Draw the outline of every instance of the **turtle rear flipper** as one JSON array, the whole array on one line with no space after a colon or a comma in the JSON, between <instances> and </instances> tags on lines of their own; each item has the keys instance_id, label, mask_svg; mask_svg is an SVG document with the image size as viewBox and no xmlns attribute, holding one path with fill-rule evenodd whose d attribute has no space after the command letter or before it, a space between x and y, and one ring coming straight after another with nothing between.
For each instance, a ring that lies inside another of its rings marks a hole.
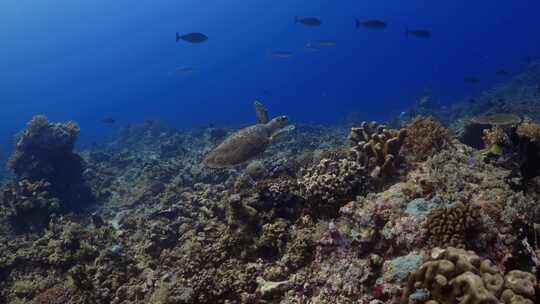
<instances>
[{"instance_id":1,"label":"turtle rear flipper","mask_svg":"<svg viewBox=\"0 0 540 304\"><path fill-rule=\"evenodd\" d=\"M273 133L270 137L270 142L273 142L281 138L286 134L294 130L295 130L295 125L289 125L285 127L280 129Z\"/></svg>"},{"instance_id":2,"label":"turtle rear flipper","mask_svg":"<svg viewBox=\"0 0 540 304\"><path fill-rule=\"evenodd\" d=\"M267 110L264 105L260 102L256 100L254 103L255 108L256 112L256 116L257 124L264 124L268 123L269 120Z\"/></svg>"}]
</instances>

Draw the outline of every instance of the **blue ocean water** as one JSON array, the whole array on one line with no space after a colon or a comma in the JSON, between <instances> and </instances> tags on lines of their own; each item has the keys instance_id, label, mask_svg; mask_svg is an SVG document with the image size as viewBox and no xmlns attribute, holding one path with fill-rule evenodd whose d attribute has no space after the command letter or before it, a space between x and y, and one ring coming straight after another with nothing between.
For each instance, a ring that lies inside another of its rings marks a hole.
<instances>
[{"instance_id":1,"label":"blue ocean water","mask_svg":"<svg viewBox=\"0 0 540 304\"><path fill-rule=\"evenodd\" d=\"M94 1L71 0L1 0L0 5L0 142L7 142L36 113L46 114L53 121L75 120L82 126L81 142L99 141L109 135L117 126L146 119L159 119L174 127L185 128L213 125L234 126L254 122L253 99L261 99L273 114L288 114L293 122L333 123L343 120L349 112L359 112L362 119L384 120L412 105L419 94L428 88L442 102L451 102L487 88L509 76L495 76L495 71L503 68L515 74L527 66L525 58L540 58L539 22L540 18L540 2L533 0L502 1L342 0L289 1L187 0ZM175 33L203 32L210 38L203 44L175 43ZM355 28L355 19L382 19L389 24L386 30ZM314 52L305 49L306 43L321 39L335 40L337 45ZM321 27L308 27L294 22L295 17L315 16L322 20ZM406 37L405 28L432 30L432 37L428 39ZM278 50L292 52L291 58L274 58L271 53ZM477 76L481 81L476 86L462 81L467 76ZM105 116L117 120L114 126L99 123ZM192 67L192 73L176 72L177 67Z\"/></svg>"}]
</instances>

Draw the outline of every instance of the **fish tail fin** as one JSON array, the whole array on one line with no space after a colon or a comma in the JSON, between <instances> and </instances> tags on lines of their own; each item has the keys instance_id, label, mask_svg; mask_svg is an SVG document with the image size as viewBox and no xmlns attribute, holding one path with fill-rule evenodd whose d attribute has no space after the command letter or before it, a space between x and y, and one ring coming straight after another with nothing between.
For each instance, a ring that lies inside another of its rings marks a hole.
<instances>
[{"instance_id":1,"label":"fish tail fin","mask_svg":"<svg viewBox=\"0 0 540 304\"><path fill-rule=\"evenodd\" d=\"M355 19L355 27L358 28L360 27L360 20L359 19Z\"/></svg>"},{"instance_id":2,"label":"fish tail fin","mask_svg":"<svg viewBox=\"0 0 540 304\"><path fill-rule=\"evenodd\" d=\"M294 22L297 23L299 22L299 20L298 16L295 16L294 18Z\"/></svg>"},{"instance_id":3,"label":"fish tail fin","mask_svg":"<svg viewBox=\"0 0 540 304\"><path fill-rule=\"evenodd\" d=\"M405 29L405 36L408 37L409 37L409 30L407 26Z\"/></svg>"},{"instance_id":4,"label":"fish tail fin","mask_svg":"<svg viewBox=\"0 0 540 304\"><path fill-rule=\"evenodd\" d=\"M176 33L176 42L178 42L181 38L180 34L177 32Z\"/></svg>"}]
</instances>

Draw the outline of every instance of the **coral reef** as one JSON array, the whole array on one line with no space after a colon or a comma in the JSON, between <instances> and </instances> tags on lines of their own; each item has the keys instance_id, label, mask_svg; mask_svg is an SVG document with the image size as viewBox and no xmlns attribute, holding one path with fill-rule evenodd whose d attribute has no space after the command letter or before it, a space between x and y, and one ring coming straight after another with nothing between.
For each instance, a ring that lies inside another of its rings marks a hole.
<instances>
[{"instance_id":1,"label":"coral reef","mask_svg":"<svg viewBox=\"0 0 540 304\"><path fill-rule=\"evenodd\" d=\"M502 137L502 133L510 134L517 125L519 125L522 120L520 116L516 114L502 113L496 113L498 114L487 115L468 118L465 121L463 131L458 133L459 135L460 141L472 147L479 149L483 149L485 146L486 129L490 133L495 132Z\"/></svg>"},{"instance_id":2,"label":"coral reef","mask_svg":"<svg viewBox=\"0 0 540 304\"><path fill-rule=\"evenodd\" d=\"M84 164L82 158L73 152L75 142L80 131L76 123L72 122L62 123L50 123L45 116L37 115L27 125L25 130L20 133L17 138L15 148L9 160L8 165L14 172L18 179L26 179L32 182L43 180L49 182L51 195L59 198L63 204L72 206L83 205L91 200L92 196L83 179Z\"/></svg>"},{"instance_id":3,"label":"coral reef","mask_svg":"<svg viewBox=\"0 0 540 304\"><path fill-rule=\"evenodd\" d=\"M79 133L79 127L73 122L63 123L50 123L46 117L38 115L32 118L25 129L18 136L15 147L7 164L14 172L17 179L9 184L3 192L1 203L7 210L5 215L18 230L38 230L45 227L50 216L55 213L81 208L93 200L92 194L83 177L84 163L81 157L73 152L75 142Z\"/></svg>"},{"instance_id":4,"label":"coral reef","mask_svg":"<svg viewBox=\"0 0 540 304\"><path fill-rule=\"evenodd\" d=\"M14 150L8 163L9 166L19 178L26 178L31 180L42 179L40 178L51 180L57 176L69 178L76 178L81 173L76 170L82 166L73 152L75 142L79 134L80 130L76 123L72 122L61 124L49 123L48 119L44 116L39 115L34 117L27 125L25 130L18 136ZM76 168L72 170L68 170L72 166Z\"/></svg>"},{"instance_id":5,"label":"coral reef","mask_svg":"<svg viewBox=\"0 0 540 304\"><path fill-rule=\"evenodd\" d=\"M80 179L88 183L99 204L71 210L65 198L56 194L60 181L43 174L40 170L51 165L42 149L16 149L13 159L18 169L17 179L0 187L0 303L310 303L328 304L341 303L534 303L538 302L540 207L540 178L534 164L538 156L533 122L526 121L516 128L490 127L477 140L503 147L501 155L489 155L452 139L446 130L429 117L410 117L414 121L399 131L373 123L364 123L358 128L299 125L296 130L286 133L248 165L212 170L201 166L201 159L218 143L237 130L210 127L178 131L152 120L120 129L111 141L80 150ZM69 124L51 124L38 117L22 134L23 142L41 141L29 134L48 134L49 141L58 137L67 159L75 155L72 145L76 137ZM444 109L429 97L423 97L416 108L451 113L455 108ZM28 166L27 157L38 150L36 167ZM476 114L513 112L484 109ZM18 232L15 223L26 228Z\"/></svg>"},{"instance_id":6,"label":"coral reef","mask_svg":"<svg viewBox=\"0 0 540 304\"><path fill-rule=\"evenodd\" d=\"M403 295L401 303L411 303L421 293L426 295L423 300L427 303L525 303L531 304L535 302L536 278L533 274L517 270L510 271L506 274L502 273L491 261L482 259L472 251L465 250L449 247L445 249L436 248L432 251L430 259L419 267L410 277L405 291Z\"/></svg>"},{"instance_id":7,"label":"coral reef","mask_svg":"<svg viewBox=\"0 0 540 304\"><path fill-rule=\"evenodd\" d=\"M503 148L509 146L511 142L509 137L507 133L501 128L497 126L494 126L490 129L484 129L482 139L484 143L484 146L489 154L497 156L501 156L503 153Z\"/></svg>"},{"instance_id":8,"label":"coral reef","mask_svg":"<svg viewBox=\"0 0 540 304\"><path fill-rule=\"evenodd\" d=\"M362 192L367 184L365 171L357 162L345 159L337 161L333 161L329 159L322 159L319 164L306 170L298 181L300 191L300 196L304 197L307 201L314 203L321 202L328 204L340 205L342 203L354 199L356 195Z\"/></svg>"},{"instance_id":9,"label":"coral reef","mask_svg":"<svg viewBox=\"0 0 540 304\"><path fill-rule=\"evenodd\" d=\"M370 176L374 178L381 176L391 176L395 174L400 164L400 157L399 153L407 135L406 129L397 130L389 129L374 122L363 122L359 128L351 128L348 140L351 147L351 158L362 165L370 172Z\"/></svg>"},{"instance_id":10,"label":"coral reef","mask_svg":"<svg viewBox=\"0 0 540 304\"><path fill-rule=\"evenodd\" d=\"M20 230L28 229L36 231L44 227L47 223L50 215L61 210L61 201L57 198L51 195L51 184L44 180L34 182L25 179L8 185L0 196L1 200L1 205L6 208L4 216L12 221L12 224Z\"/></svg>"},{"instance_id":11,"label":"coral reef","mask_svg":"<svg viewBox=\"0 0 540 304\"><path fill-rule=\"evenodd\" d=\"M538 143L540 140L540 126L537 124L530 121L527 121L519 125L516 131L517 135L523 138L527 138L528 139L532 142Z\"/></svg>"},{"instance_id":12,"label":"coral reef","mask_svg":"<svg viewBox=\"0 0 540 304\"><path fill-rule=\"evenodd\" d=\"M428 216L426 224L427 236L431 244L441 247L449 247L466 248L466 241L474 242L473 234L481 228L482 224L480 210L480 206L469 204L458 203L448 208L445 207L431 211Z\"/></svg>"},{"instance_id":13,"label":"coral reef","mask_svg":"<svg viewBox=\"0 0 540 304\"><path fill-rule=\"evenodd\" d=\"M407 136L404 143L404 147L407 151L406 155L411 155L413 159L418 161L425 160L429 157L440 151L451 144L451 140L449 132L431 117L425 117L420 116L416 117L406 125Z\"/></svg>"}]
</instances>

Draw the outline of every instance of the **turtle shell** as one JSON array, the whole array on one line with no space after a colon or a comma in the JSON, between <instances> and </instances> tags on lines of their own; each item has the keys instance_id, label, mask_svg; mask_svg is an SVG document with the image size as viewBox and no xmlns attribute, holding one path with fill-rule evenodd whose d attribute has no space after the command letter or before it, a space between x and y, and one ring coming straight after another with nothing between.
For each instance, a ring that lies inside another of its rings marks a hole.
<instances>
[{"instance_id":1,"label":"turtle shell","mask_svg":"<svg viewBox=\"0 0 540 304\"><path fill-rule=\"evenodd\" d=\"M231 167L247 161L263 153L270 144L270 135L265 125L259 124L242 129L230 136L210 152L206 155L202 163L204 166L212 168L222 168Z\"/></svg>"}]
</instances>

